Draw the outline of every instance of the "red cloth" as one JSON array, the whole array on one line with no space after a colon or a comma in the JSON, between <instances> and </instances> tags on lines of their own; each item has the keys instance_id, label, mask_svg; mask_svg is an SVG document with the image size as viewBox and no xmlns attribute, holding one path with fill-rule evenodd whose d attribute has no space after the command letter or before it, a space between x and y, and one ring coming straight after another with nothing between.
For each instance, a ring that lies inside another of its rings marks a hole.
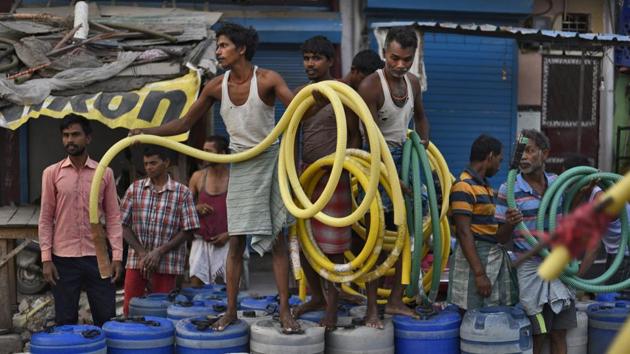
<instances>
[{"instance_id":1,"label":"red cloth","mask_svg":"<svg viewBox=\"0 0 630 354\"><path fill-rule=\"evenodd\" d=\"M207 193L204 187L201 191L200 190L198 204L204 203L212 207L213 211L205 216L200 216L200 227L198 234L202 236L205 241L212 241L212 238L228 231L227 224L227 215L226 200L227 192L214 195Z\"/></svg>"},{"instance_id":2,"label":"red cloth","mask_svg":"<svg viewBox=\"0 0 630 354\"><path fill-rule=\"evenodd\" d=\"M143 278L140 270L136 269L126 269L124 287L124 303L123 312L126 317L129 312L129 303L132 298L146 295L147 280ZM176 275L172 274L154 273L151 276L151 293L168 293L176 287Z\"/></svg>"},{"instance_id":3,"label":"red cloth","mask_svg":"<svg viewBox=\"0 0 630 354\"><path fill-rule=\"evenodd\" d=\"M596 248L602 236L606 231L608 224L616 218L615 216L610 216L603 212L596 211L597 202L591 202L580 206L569 215L560 219L554 232L549 235L545 235L548 242L553 245L557 245L561 244L566 246L574 258L580 257L587 249L592 249Z\"/></svg>"},{"instance_id":4,"label":"red cloth","mask_svg":"<svg viewBox=\"0 0 630 354\"><path fill-rule=\"evenodd\" d=\"M341 254L350 248L351 238L351 227L334 227L323 224L313 218L310 220L313 234L316 241L323 253L328 254ZM344 172L341 176L338 184L331 199L324 208L322 213L335 217L341 217L349 215L352 211L352 204L349 173ZM311 198L314 203L321 194L329 178L329 174L325 174L316 187Z\"/></svg>"}]
</instances>

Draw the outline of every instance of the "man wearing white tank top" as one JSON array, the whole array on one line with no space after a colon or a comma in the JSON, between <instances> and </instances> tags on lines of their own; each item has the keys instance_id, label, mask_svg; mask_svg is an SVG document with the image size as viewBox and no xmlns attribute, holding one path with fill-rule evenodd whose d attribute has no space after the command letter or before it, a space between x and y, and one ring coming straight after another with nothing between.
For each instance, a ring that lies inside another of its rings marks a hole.
<instances>
[{"instance_id":1,"label":"man wearing white tank top","mask_svg":"<svg viewBox=\"0 0 630 354\"><path fill-rule=\"evenodd\" d=\"M251 63L258 41L258 34L254 29L226 22L217 32L217 44L216 55L219 65L229 71L212 79L206 84L197 100L183 117L158 127L133 131L129 134L143 133L167 136L180 134L190 130L201 117L205 116L215 102L221 101L221 114L230 137L230 149L237 152L249 149L266 137L275 125L274 106L276 97L287 107L294 96L280 75L273 71L256 67ZM292 221L282 202L277 184L276 168L278 149L277 142L260 155L247 161L233 164L231 168L227 196L228 232L230 236L227 266L227 278L228 308L223 317L214 324L215 329L221 331L237 319L237 293L243 266L243 254L246 244L246 235L252 235L252 248L259 253L271 251L273 255L273 269L278 289L280 306L280 320L285 333L299 332L300 326L291 315L288 303L288 254L285 240L281 233L283 227Z\"/></svg>"},{"instance_id":2,"label":"man wearing white tank top","mask_svg":"<svg viewBox=\"0 0 630 354\"><path fill-rule=\"evenodd\" d=\"M400 174L402 155L402 146L406 140L407 130L413 117L414 127L425 145L428 146L429 130L429 124L424 112L419 78L408 72L413 63L414 56L418 43L415 31L410 27L397 27L391 29L387 34L383 51L385 59L385 67L364 79L360 85L358 91L366 103L371 112L389 147ZM388 302L385 308L386 314L416 316L416 312L404 304L402 300L403 288L401 284L401 265L399 260L396 265L396 276ZM377 285L376 281L367 284L368 296L368 305L366 317L366 325L376 328L383 328L383 324L379 318L376 299ZM388 198L384 197L383 205L386 213L386 219L391 219L392 205Z\"/></svg>"}]
</instances>

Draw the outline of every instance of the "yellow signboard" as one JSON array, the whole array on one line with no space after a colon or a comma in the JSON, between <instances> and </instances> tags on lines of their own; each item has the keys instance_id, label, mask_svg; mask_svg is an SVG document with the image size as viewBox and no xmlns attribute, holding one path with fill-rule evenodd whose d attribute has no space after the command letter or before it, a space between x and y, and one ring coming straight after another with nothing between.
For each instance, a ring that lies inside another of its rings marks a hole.
<instances>
[{"instance_id":1,"label":"yellow signboard","mask_svg":"<svg viewBox=\"0 0 630 354\"><path fill-rule=\"evenodd\" d=\"M138 90L125 92L103 92L70 96L48 96L41 104L28 106L11 105L0 109L0 127L14 130L18 128L29 120L42 116L61 118L72 113L80 115L92 120L96 120L111 128L144 128L158 126L181 117L188 111L198 95L200 86L200 78L198 72L193 71L176 79L150 83ZM174 138L181 141L186 139L188 134L183 134Z\"/></svg>"}]
</instances>

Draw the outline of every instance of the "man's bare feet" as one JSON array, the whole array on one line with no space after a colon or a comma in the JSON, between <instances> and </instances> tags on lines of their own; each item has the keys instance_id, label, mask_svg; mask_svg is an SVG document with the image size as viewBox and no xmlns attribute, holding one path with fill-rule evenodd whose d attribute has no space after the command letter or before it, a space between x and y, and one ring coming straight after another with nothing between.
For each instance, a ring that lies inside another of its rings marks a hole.
<instances>
[{"instance_id":1,"label":"man's bare feet","mask_svg":"<svg viewBox=\"0 0 630 354\"><path fill-rule=\"evenodd\" d=\"M362 296L358 295L354 295L348 294L342 291L340 292L339 293L339 301L342 302L346 302L357 305L365 305L366 301L366 298Z\"/></svg>"},{"instance_id":2,"label":"man's bare feet","mask_svg":"<svg viewBox=\"0 0 630 354\"><path fill-rule=\"evenodd\" d=\"M336 308L331 310L327 309L324 316L320 322L320 326L324 327L326 331L332 331L336 329L337 321L337 312Z\"/></svg>"},{"instance_id":3,"label":"man's bare feet","mask_svg":"<svg viewBox=\"0 0 630 354\"><path fill-rule=\"evenodd\" d=\"M384 329L384 325L380 318L379 319L378 308L375 308L377 307L372 308L368 306L365 318L365 325L368 327L376 329Z\"/></svg>"},{"instance_id":4,"label":"man's bare feet","mask_svg":"<svg viewBox=\"0 0 630 354\"><path fill-rule=\"evenodd\" d=\"M213 324L212 328L217 331L222 331L230 325L237 320L237 313L234 311L227 311L229 312L225 312L223 316L222 316Z\"/></svg>"},{"instance_id":5,"label":"man's bare feet","mask_svg":"<svg viewBox=\"0 0 630 354\"><path fill-rule=\"evenodd\" d=\"M317 299L318 298L313 298L306 302L299 305L292 310L292 314L294 319L298 319L304 314L308 312L320 310L326 306L326 302L321 298Z\"/></svg>"},{"instance_id":6,"label":"man's bare feet","mask_svg":"<svg viewBox=\"0 0 630 354\"><path fill-rule=\"evenodd\" d=\"M413 318L419 318L419 316L414 309L410 308L401 301L396 301L392 302L390 298L385 307L385 313L389 315L398 315L409 316Z\"/></svg>"},{"instance_id":7,"label":"man's bare feet","mask_svg":"<svg viewBox=\"0 0 630 354\"><path fill-rule=\"evenodd\" d=\"M279 319L282 327L283 333L287 334L300 333L301 331L301 327L297 320L292 316L290 311L288 309L284 311L280 310Z\"/></svg>"}]
</instances>

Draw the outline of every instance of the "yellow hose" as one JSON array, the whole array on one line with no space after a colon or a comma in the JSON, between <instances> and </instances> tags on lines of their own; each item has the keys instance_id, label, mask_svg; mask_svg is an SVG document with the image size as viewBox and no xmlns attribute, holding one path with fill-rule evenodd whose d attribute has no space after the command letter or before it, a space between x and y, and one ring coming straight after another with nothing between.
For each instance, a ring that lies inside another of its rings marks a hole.
<instances>
[{"instance_id":1,"label":"yellow hose","mask_svg":"<svg viewBox=\"0 0 630 354\"><path fill-rule=\"evenodd\" d=\"M448 262L448 258L450 251L450 227L447 215L449 204L450 191L454 179L449 170L445 160L435 145L430 143L427 152L432 170L437 172L440 183L443 198L440 216L440 231L442 235L441 241L442 261L440 265L432 264L422 278L422 287L425 293L429 293L432 286L432 275L435 267L438 267L441 274ZM388 251L393 248L393 244L397 237L397 233L386 229L383 250ZM361 222L357 222L352 226L354 231L365 240L366 238L366 228ZM424 239L428 239L431 233L431 225L429 216L423 224L423 231ZM356 205L356 198L359 193L357 181L353 179L352 192L353 190L353 205ZM391 292L390 289L379 288L377 293L379 297L388 297ZM344 285L341 289L352 295L360 295L357 291L353 289L348 285ZM424 258L428 253L430 249L430 245L425 242L422 249L421 258ZM356 256L350 251L345 251L345 257L349 260L354 260ZM383 177L381 177L381 183L387 193L389 186L385 181ZM354 281L355 284L361 288L365 288L364 282L358 281ZM390 268L384 275L394 275L394 269ZM405 297L404 300L410 302L415 299ZM385 303L388 301L382 298L379 303ZM407 234L405 239L409 240L409 234ZM408 255L405 251L404 256ZM402 282L404 285L409 283ZM402 274L406 274L405 270Z\"/></svg>"},{"instance_id":2,"label":"yellow hose","mask_svg":"<svg viewBox=\"0 0 630 354\"><path fill-rule=\"evenodd\" d=\"M148 135L139 135L125 138L113 145L102 158L95 172L91 186L89 203L90 221L93 227L99 224L98 207L98 194L105 169L117 154L134 143L141 143L159 145L198 159L218 163L235 163L253 158L275 143L283 132L278 162L278 180L283 201L288 211L298 219L297 227L301 245L307 258L323 278L338 282L360 278L367 281L377 278L386 272L403 252L403 282L409 283L410 260L408 240L405 241L406 229L406 211L394 162L384 139L365 103L357 93L345 84L335 81L325 81L307 86L297 94L274 129L260 143L248 150L228 155L205 152L174 141L168 138ZM375 223L371 229L372 237L360 254L360 260L337 266L326 258L311 237L307 237L305 220L312 217L329 226L342 227L354 224L370 210L372 215L381 215L377 188L382 174L388 183L394 207L394 222L399 228L398 236L386 261L373 271L368 272L376 262L383 243L384 230L383 217L373 218ZM316 162L298 179L294 151L295 140L299 124L304 114L314 102L312 90L317 90L328 98L335 114L338 134L335 153ZM365 193L363 200L349 216L333 217L321 212L331 198L344 168L349 170L361 183ZM359 118L365 127L370 153L347 154L347 131L344 105L352 110ZM318 168L330 166L330 178L316 202L311 202L301 184L313 186L315 182L309 180ZM110 260L99 258L99 265Z\"/></svg>"}]
</instances>

